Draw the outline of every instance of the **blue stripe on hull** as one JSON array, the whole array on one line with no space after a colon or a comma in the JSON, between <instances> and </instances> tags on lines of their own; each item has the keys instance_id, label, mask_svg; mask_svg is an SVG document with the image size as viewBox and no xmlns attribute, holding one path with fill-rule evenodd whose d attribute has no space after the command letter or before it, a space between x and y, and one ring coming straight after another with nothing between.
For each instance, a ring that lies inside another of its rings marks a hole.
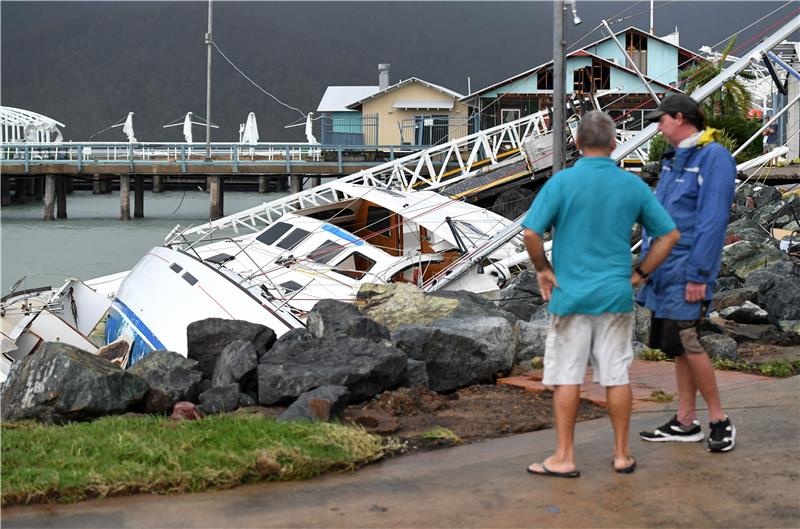
<instances>
[{"instance_id":1,"label":"blue stripe on hull","mask_svg":"<svg viewBox=\"0 0 800 529\"><path fill-rule=\"evenodd\" d=\"M133 330L134 339L132 344L129 365L131 365L154 350L162 350L167 349L150 329L138 318L132 310L119 299L115 299L112 303L111 310L106 325L106 343L110 343L121 337L125 330L129 329Z\"/></svg>"}]
</instances>

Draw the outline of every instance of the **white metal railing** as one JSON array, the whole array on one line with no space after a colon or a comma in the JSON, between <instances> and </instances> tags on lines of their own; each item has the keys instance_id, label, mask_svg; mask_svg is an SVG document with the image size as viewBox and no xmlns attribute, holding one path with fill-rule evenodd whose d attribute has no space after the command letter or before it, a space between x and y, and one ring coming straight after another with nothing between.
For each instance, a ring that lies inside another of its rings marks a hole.
<instances>
[{"instance_id":1,"label":"white metal railing","mask_svg":"<svg viewBox=\"0 0 800 529\"><path fill-rule=\"evenodd\" d=\"M545 118L549 115L547 111L541 111L534 114L427 149L339 179L338 181L368 186L404 190L434 190L469 177L479 170L484 171L505 162L512 157L522 157L519 151L524 137L548 134ZM338 202L343 197L329 184L325 184L198 226L183 231L177 234L172 233L165 239L165 244L183 244L207 236L210 232L220 229L230 228L235 231L256 232L263 229L282 215L305 208Z\"/></svg>"}]
</instances>

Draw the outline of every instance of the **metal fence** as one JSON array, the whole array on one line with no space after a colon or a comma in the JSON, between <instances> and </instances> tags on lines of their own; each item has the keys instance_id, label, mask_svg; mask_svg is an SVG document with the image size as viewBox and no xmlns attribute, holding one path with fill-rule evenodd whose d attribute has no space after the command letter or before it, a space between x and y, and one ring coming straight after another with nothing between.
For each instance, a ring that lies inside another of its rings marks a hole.
<instances>
[{"instance_id":1,"label":"metal fence","mask_svg":"<svg viewBox=\"0 0 800 529\"><path fill-rule=\"evenodd\" d=\"M320 140L322 144L350 146L373 145L378 144L378 115L376 114L362 116L358 115L346 115L335 114L320 116Z\"/></svg>"},{"instance_id":2,"label":"metal fence","mask_svg":"<svg viewBox=\"0 0 800 529\"><path fill-rule=\"evenodd\" d=\"M420 115L413 118L402 120L399 124L400 128L401 142L408 145L423 147L438 145L471 134L474 123L469 120L466 115L444 115Z\"/></svg>"}]
</instances>

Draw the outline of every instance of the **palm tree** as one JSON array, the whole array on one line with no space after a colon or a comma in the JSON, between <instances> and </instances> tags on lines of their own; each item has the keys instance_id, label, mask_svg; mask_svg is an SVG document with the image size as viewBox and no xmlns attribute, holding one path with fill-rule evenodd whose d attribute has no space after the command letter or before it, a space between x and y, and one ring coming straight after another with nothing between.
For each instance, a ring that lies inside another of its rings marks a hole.
<instances>
[{"instance_id":1,"label":"palm tree","mask_svg":"<svg viewBox=\"0 0 800 529\"><path fill-rule=\"evenodd\" d=\"M702 103L707 116L712 116L716 117L724 115L740 117L744 118L751 105L751 95L739 78L751 78L748 74L741 73L732 77ZM734 36L729 42L723 52L719 61L715 62L705 61L699 62L690 68L680 73L680 78L685 81L684 91L689 95L719 74L723 70L725 60L733 47L736 39Z\"/></svg>"}]
</instances>

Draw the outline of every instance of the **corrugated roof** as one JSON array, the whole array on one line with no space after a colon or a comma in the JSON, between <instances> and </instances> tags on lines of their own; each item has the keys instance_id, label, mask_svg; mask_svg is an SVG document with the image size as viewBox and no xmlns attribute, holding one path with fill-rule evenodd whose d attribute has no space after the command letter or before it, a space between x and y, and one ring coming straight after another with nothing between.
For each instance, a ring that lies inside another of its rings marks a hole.
<instances>
[{"instance_id":1,"label":"corrugated roof","mask_svg":"<svg viewBox=\"0 0 800 529\"><path fill-rule=\"evenodd\" d=\"M317 112L336 112L351 111L347 106L351 104L367 97L379 91L379 86L328 86L317 108Z\"/></svg>"}]
</instances>

